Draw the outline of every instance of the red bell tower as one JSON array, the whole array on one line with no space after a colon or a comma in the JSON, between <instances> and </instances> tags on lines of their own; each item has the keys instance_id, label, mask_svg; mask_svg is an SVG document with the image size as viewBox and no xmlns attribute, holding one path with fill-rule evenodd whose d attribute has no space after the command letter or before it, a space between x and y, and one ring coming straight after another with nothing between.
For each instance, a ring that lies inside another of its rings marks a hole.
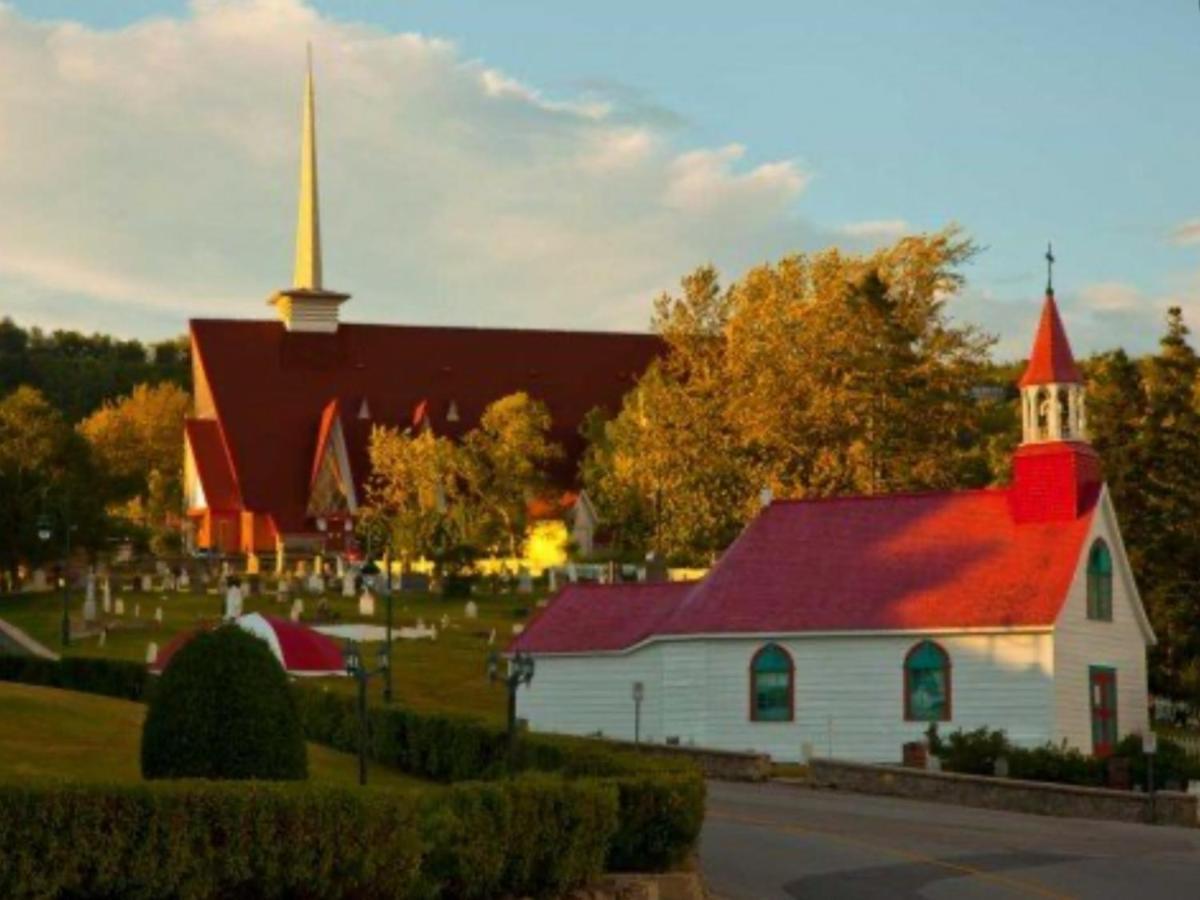
<instances>
[{"instance_id":1,"label":"red bell tower","mask_svg":"<svg viewBox=\"0 0 1200 900\"><path fill-rule=\"evenodd\" d=\"M1102 481L1099 458L1087 441L1085 395L1082 376L1076 364L1056 304L1050 278L1036 336L1027 368L1020 381L1023 439L1014 456L1010 501L1014 517L1018 522L1048 522L1074 519L1090 508L1097 498ZM1051 266L1055 258L1048 249L1047 260Z\"/></svg>"}]
</instances>

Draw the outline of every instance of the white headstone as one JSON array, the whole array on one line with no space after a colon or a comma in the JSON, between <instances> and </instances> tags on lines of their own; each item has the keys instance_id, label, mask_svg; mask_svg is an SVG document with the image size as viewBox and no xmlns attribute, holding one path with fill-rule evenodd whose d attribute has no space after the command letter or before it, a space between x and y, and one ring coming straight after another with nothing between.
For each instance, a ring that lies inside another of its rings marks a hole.
<instances>
[{"instance_id":1,"label":"white headstone","mask_svg":"<svg viewBox=\"0 0 1200 900\"><path fill-rule=\"evenodd\" d=\"M237 584L231 584L227 589L225 597L225 615L226 619L235 619L242 615L242 611L243 601L241 589Z\"/></svg>"},{"instance_id":2,"label":"white headstone","mask_svg":"<svg viewBox=\"0 0 1200 900\"><path fill-rule=\"evenodd\" d=\"M512 626L512 635L518 635L522 634L525 628L524 624L520 623L514 623Z\"/></svg>"},{"instance_id":3,"label":"white headstone","mask_svg":"<svg viewBox=\"0 0 1200 900\"><path fill-rule=\"evenodd\" d=\"M313 594L319 594L324 592L325 586L323 576L315 570L309 577L307 581L307 590Z\"/></svg>"},{"instance_id":4,"label":"white headstone","mask_svg":"<svg viewBox=\"0 0 1200 900\"><path fill-rule=\"evenodd\" d=\"M96 597L96 576L94 570L89 570L85 579L85 601L90 601L94 604Z\"/></svg>"},{"instance_id":5,"label":"white headstone","mask_svg":"<svg viewBox=\"0 0 1200 900\"><path fill-rule=\"evenodd\" d=\"M558 571L554 568L550 568L547 570L548 588L551 593L557 591L558 587Z\"/></svg>"},{"instance_id":6,"label":"white headstone","mask_svg":"<svg viewBox=\"0 0 1200 900\"><path fill-rule=\"evenodd\" d=\"M114 603L114 614L117 616L123 616L125 611L124 602L122 598L117 598Z\"/></svg>"},{"instance_id":7,"label":"white headstone","mask_svg":"<svg viewBox=\"0 0 1200 900\"><path fill-rule=\"evenodd\" d=\"M143 574L140 579L140 589L144 592L150 592L153 588L151 575L147 574Z\"/></svg>"},{"instance_id":8,"label":"white headstone","mask_svg":"<svg viewBox=\"0 0 1200 900\"><path fill-rule=\"evenodd\" d=\"M346 572L345 560L342 554L338 554L335 558L335 572L338 579L343 578Z\"/></svg>"},{"instance_id":9,"label":"white headstone","mask_svg":"<svg viewBox=\"0 0 1200 900\"><path fill-rule=\"evenodd\" d=\"M85 599L83 606L83 619L86 624L91 624L95 622L97 617L97 605L94 595L89 599Z\"/></svg>"},{"instance_id":10,"label":"white headstone","mask_svg":"<svg viewBox=\"0 0 1200 900\"><path fill-rule=\"evenodd\" d=\"M179 592L185 592L189 591L191 586L190 577L187 569L185 567L181 572L177 584L177 588Z\"/></svg>"},{"instance_id":11,"label":"white headstone","mask_svg":"<svg viewBox=\"0 0 1200 900\"><path fill-rule=\"evenodd\" d=\"M363 617L373 617L375 614L375 599L372 593L368 590L364 590L359 599L359 615Z\"/></svg>"},{"instance_id":12,"label":"white headstone","mask_svg":"<svg viewBox=\"0 0 1200 900\"><path fill-rule=\"evenodd\" d=\"M101 648L105 647L106 643L107 633L107 628L100 631L98 642L97 646Z\"/></svg>"},{"instance_id":13,"label":"white headstone","mask_svg":"<svg viewBox=\"0 0 1200 900\"><path fill-rule=\"evenodd\" d=\"M134 611L133 615L135 619L140 618L140 603L136 603L134 607Z\"/></svg>"},{"instance_id":14,"label":"white headstone","mask_svg":"<svg viewBox=\"0 0 1200 900\"><path fill-rule=\"evenodd\" d=\"M157 624L162 625L164 619L163 606L158 606L155 611L154 617Z\"/></svg>"},{"instance_id":15,"label":"white headstone","mask_svg":"<svg viewBox=\"0 0 1200 900\"><path fill-rule=\"evenodd\" d=\"M355 595L355 577L353 571L346 569L341 573L342 587L342 596L345 598L353 598Z\"/></svg>"},{"instance_id":16,"label":"white headstone","mask_svg":"<svg viewBox=\"0 0 1200 900\"><path fill-rule=\"evenodd\" d=\"M102 609L105 614L110 614L112 611L112 602L111 583L110 579L106 577L103 582L102 587Z\"/></svg>"},{"instance_id":17,"label":"white headstone","mask_svg":"<svg viewBox=\"0 0 1200 900\"><path fill-rule=\"evenodd\" d=\"M449 625L450 620L448 614L443 614L440 620L440 626L442 630L445 630Z\"/></svg>"},{"instance_id":18,"label":"white headstone","mask_svg":"<svg viewBox=\"0 0 1200 900\"><path fill-rule=\"evenodd\" d=\"M522 568L519 573L518 580L518 594L531 594L533 588L531 575L528 570Z\"/></svg>"},{"instance_id":19,"label":"white headstone","mask_svg":"<svg viewBox=\"0 0 1200 900\"><path fill-rule=\"evenodd\" d=\"M578 570L573 562L568 564L567 572L569 583L577 583L578 579Z\"/></svg>"},{"instance_id":20,"label":"white headstone","mask_svg":"<svg viewBox=\"0 0 1200 900\"><path fill-rule=\"evenodd\" d=\"M478 604L472 600L466 603L464 609L464 614L467 619L473 620L478 618Z\"/></svg>"},{"instance_id":21,"label":"white headstone","mask_svg":"<svg viewBox=\"0 0 1200 900\"><path fill-rule=\"evenodd\" d=\"M28 590L40 592L48 589L47 577L45 570L39 567L33 570Z\"/></svg>"},{"instance_id":22,"label":"white headstone","mask_svg":"<svg viewBox=\"0 0 1200 900\"><path fill-rule=\"evenodd\" d=\"M303 616L304 606L304 601L300 598L296 598L293 603L291 608L290 617L293 622L299 622Z\"/></svg>"},{"instance_id":23,"label":"white headstone","mask_svg":"<svg viewBox=\"0 0 1200 900\"><path fill-rule=\"evenodd\" d=\"M496 635L496 628L492 628L489 635L488 642L489 646L493 645L495 641Z\"/></svg>"},{"instance_id":24,"label":"white headstone","mask_svg":"<svg viewBox=\"0 0 1200 900\"><path fill-rule=\"evenodd\" d=\"M147 664L151 664L156 660L158 653L158 647L156 642L149 642L147 646L146 659Z\"/></svg>"}]
</instances>

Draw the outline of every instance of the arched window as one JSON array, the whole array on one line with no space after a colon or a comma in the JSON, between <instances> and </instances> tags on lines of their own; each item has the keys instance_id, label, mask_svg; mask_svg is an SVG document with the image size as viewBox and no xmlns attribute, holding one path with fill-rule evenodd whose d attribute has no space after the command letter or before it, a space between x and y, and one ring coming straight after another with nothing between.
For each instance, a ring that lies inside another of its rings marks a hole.
<instances>
[{"instance_id":1,"label":"arched window","mask_svg":"<svg viewBox=\"0 0 1200 900\"><path fill-rule=\"evenodd\" d=\"M789 721L793 719L794 667L791 657L783 648L775 644L768 644L760 649L752 659L750 667L750 717L752 721Z\"/></svg>"},{"instance_id":2,"label":"arched window","mask_svg":"<svg viewBox=\"0 0 1200 900\"><path fill-rule=\"evenodd\" d=\"M1089 553L1087 569L1087 615L1090 620L1112 621L1112 556L1104 539L1097 539L1093 544Z\"/></svg>"},{"instance_id":3,"label":"arched window","mask_svg":"<svg viewBox=\"0 0 1200 900\"><path fill-rule=\"evenodd\" d=\"M926 640L915 645L906 656L904 664L904 700L906 720L932 722L951 720L951 665L947 653L936 643Z\"/></svg>"}]
</instances>

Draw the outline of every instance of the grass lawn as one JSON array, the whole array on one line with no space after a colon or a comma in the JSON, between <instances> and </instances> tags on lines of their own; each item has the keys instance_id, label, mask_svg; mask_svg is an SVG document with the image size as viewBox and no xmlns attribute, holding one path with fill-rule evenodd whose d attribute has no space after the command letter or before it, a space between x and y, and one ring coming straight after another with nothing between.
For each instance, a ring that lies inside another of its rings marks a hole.
<instances>
[{"instance_id":1,"label":"grass lawn","mask_svg":"<svg viewBox=\"0 0 1200 900\"><path fill-rule=\"evenodd\" d=\"M500 723L506 713L504 686L490 683L485 675L489 650L502 650L511 639L513 624L527 620L517 610L535 611L536 596L505 594L474 596L480 617L468 621L464 614L465 598L449 600L431 594L397 593L394 597L394 626L415 625L418 619L440 626L437 640L395 641L393 657L393 688L396 701L419 710L461 712ZM176 633L219 618L223 597L213 594L116 591L112 598L124 601L125 615L105 617L110 630L102 648L97 637L77 639L67 651L70 655L111 657L145 662L149 642L164 646ZM0 595L0 616L57 652L61 614L61 594L48 593L35 595ZM359 617L356 600L326 593L325 598L346 623L385 624L386 601L377 597L375 617ZM290 606L278 604L273 595L245 597L244 610L286 617ZM334 690L352 692L353 685L348 678L323 679ZM72 617L80 619L83 597L79 591L71 599ZM302 593L308 620L320 597ZM382 684L378 677L370 685L373 700L381 700ZM365 647L368 661L373 662L378 644ZM155 610L163 607L163 625L155 623ZM450 616L449 628L440 628L442 615ZM489 647L488 637L495 628L495 644Z\"/></svg>"},{"instance_id":2,"label":"grass lawn","mask_svg":"<svg viewBox=\"0 0 1200 900\"><path fill-rule=\"evenodd\" d=\"M59 777L88 782L135 782L141 780L139 764L140 735L145 708L142 704L74 692L0 682L0 780ZM348 786L357 785L357 757L309 743L308 748L310 780ZM376 765L369 766L369 786L384 788L424 786L428 783Z\"/></svg>"}]
</instances>

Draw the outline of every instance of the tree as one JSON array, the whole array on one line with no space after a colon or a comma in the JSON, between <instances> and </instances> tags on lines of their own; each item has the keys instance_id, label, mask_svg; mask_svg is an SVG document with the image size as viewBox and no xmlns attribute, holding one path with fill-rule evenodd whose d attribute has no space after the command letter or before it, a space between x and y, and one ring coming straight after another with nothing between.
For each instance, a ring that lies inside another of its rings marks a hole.
<instances>
[{"instance_id":1,"label":"tree","mask_svg":"<svg viewBox=\"0 0 1200 900\"><path fill-rule=\"evenodd\" d=\"M39 391L23 386L0 399L0 532L6 536L0 543L0 563L12 578L20 562L36 562L59 556L63 527L73 526L73 542L78 548L95 547L103 536L104 518L94 487L96 480L87 444L77 436ZM49 515L57 538L45 545L36 536L38 518Z\"/></svg>"},{"instance_id":2,"label":"tree","mask_svg":"<svg viewBox=\"0 0 1200 900\"><path fill-rule=\"evenodd\" d=\"M479 425L465 436L463 442L466 488L479 512L476 522L478 539L493 552L503 547L510 557L518 557L526 534L528 504L547 488L547 468L562 457L562 449L548 440L551 418L546 406L523 392L516 392L492 402L483 412Z\"/></svg>"},{"instance_id":3,"label":"tree","mask_svg":"<svg viewBox=\"0 0 1200 900\"><path fill-rule=\"evenodd\" d=\"M583 464L584 483L606 522L619 522L627 539L641 534L644 546L673 558L703 561L723 549L753 513L764 486L785 497L982 484L991 478L981 433L981 408L970 392L982 375L991 339L972 328L951 325L945 311L946 300L963 282L956 269L974 253L974 246L952 229L938 234L907 238L867 256L847 256L836 250L792 256L754 269L724 291L712 267L703 267L683 280L681 297L663 296L656 303L653 324L668 346L666 356L645 374L612 423L588 425L593 441Z\"/></svg>"},{"instance_id":4,"label":"tree","mask_svg":"<svg viewBox=\"0 0 1200 900\"><path fill-rule=\"evenodd\" d=\"M191 404L189 395L174 383L164 382L156 385L138 384L129 395L107 403L80 424L79 429L91 445L98 464L105 473L111 499L118 515L148 530L157 549L164 549L175 532L182 501L183 425Z\"/></svg>"}]
</instances>

